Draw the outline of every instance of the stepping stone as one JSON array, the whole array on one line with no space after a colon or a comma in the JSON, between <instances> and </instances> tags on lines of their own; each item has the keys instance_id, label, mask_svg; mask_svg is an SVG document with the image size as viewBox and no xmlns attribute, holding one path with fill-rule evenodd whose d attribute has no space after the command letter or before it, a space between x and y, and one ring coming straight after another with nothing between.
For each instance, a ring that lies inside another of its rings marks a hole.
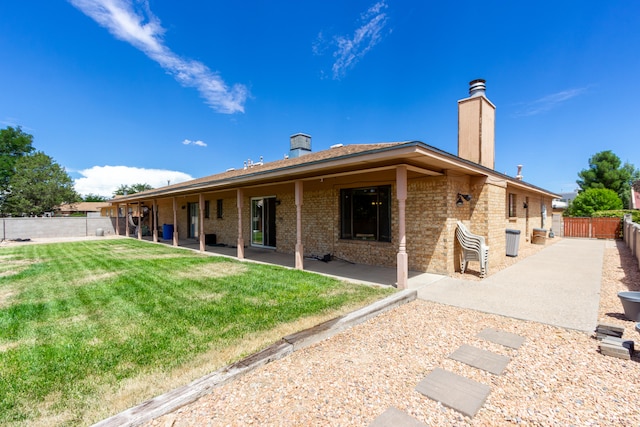
<instances>
[{"instance_id":1,"label":"stepping stone","mask_svg":"<svg viewBox=\"0 0 640 427\"><path fill-rule=\"evenodd\" d=\"M504 331L499 330L492 328L487 328L480 332L477 336L491 342L515 349L519 348L525 340L525 338L515 334Z\"/></svg>"},{"instance_id":2,"label":"stepping stone","mask_svg":"<svg viewBox=\"0 0 640 427\"><path fill-rule=\"evenodd\" d=\"M455 352L448 356L449 358L466 364L471 366L491 373L495 375L499 375L503 372L510 360L509 357L497 354L490 351L480 349L469 345L463 344Z\"/></svg>"},{"instance_id":3,"label":"stepping stone","mask_svg":"<svg viewBox=\"0 0 640 427\"><path fill-rule=\"evenodd\" d=\"M471 418L475 415L485 402L490 392L489 386L439 368L436 368L416 386L416 390L427 397L461 413Z\"/></svg>"},{"instance_id":4,"label":"stepping stone","mask_svg":"<svg viewBox=\"0 0 640 427\"><path fill-rule=\"evenodd\" d=\"M596 338L601 341L605 338L611 336L609 337L614 337L621 338L624 332L624 327L612 324L606 323L599 323L596 328Z\"/></svg>"},{"instance_id":5,"label":"stepping stone","mask_svg":"<svg viewBox=\"0 0 640 427\"><path fill-rule=\"evenodd\" d=\"M634 341L624 339L610 336L606 336L601 342L599 346L600 350L603 355L611 356L623 359L630 360L631 356L634 352Z\"/></svg>"},{"instance_id":6,"label":"stepping stone","mask_svg":"<svg viewBox=\"0 0 640 427\"><path fill-rule=\"evenodd\" d=\"M390 407L373 421L368 427L426 427L426 424L425 424L402 411L394 407Z\"/></svg>"}]
</instances>

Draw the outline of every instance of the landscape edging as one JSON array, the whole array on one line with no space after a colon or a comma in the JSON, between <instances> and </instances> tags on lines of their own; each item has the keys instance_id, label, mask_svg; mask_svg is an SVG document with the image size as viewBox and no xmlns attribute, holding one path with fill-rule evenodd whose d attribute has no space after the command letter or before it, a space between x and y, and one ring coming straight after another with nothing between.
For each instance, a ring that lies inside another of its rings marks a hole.
<instances>
[{"instance_id":1,"label":"landscape edging","mask_svg":"<svg viewBox=\"0 0 640 427\"><path fill-rule=\"evenodd\" d=\"M122 426L133 427L172 412L183 406L194 402L208 393L213 389L271 362L282 358L296 351L314 344L398 306L411 302L417 298L417 290L403 290L381 300L355 311L293 334L287 336L266 348L241 360L202 377L184 386L177 388L94 424L94 427L109 427Z\"/></svg>"}]
</instances>

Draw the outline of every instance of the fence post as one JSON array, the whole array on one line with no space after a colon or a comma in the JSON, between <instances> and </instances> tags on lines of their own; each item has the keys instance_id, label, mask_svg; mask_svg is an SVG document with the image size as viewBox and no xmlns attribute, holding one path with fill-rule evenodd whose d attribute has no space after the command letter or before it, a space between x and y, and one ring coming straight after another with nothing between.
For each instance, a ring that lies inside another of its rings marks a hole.
<instances>
[{"instance_id":1,"label":"fence post","mask_svg":"<svg viewBox=\"0 0 640 427\"><path fill-rule=\"evenodd\" d=\"M633 255L640 260L639 255L637 248L639 242L638 235L640 232L640 226L636 224L631 223L630 226L631 231L632 229L632 233L630 244L631 242L630 248L632 252Z\"/></svg>"},{"instance_id":2,"label":"fence post","mask_svg":"<svg viewBox=\"0 0 640 427\"><path fill-rule=\"evenodd\" d=\"M631 219L631 215L629 214L624 214L623 219L623 239L625 243L626 243L629 248L630 245L629 232L631 231L630 227Z\"/></svg>"}]
</instances>

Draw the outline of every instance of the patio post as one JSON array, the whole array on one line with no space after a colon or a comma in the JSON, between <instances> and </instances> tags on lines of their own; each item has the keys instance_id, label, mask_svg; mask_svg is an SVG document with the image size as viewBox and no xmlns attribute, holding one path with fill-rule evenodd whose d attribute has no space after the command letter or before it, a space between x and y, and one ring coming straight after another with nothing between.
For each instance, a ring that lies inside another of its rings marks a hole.
<instances>
[{"instance_id":1,"label":"patio post","mask_svg":"<svg viewBox=\"0 0 640 427\"><path fill-rule=\"evenodd\" d=\"M173 246L178 246L178 239L177 218L177 201L176 197L173 197L172 202L173 200L173 237L172 235L173 241Z\"/></svg>"},{"instance_id":2,"label":"patio post","mask_svg":"<svg viewBox=\"0 0 640 427\"><path fill-rule=\"evenodd\" d=\"M142 202L140 201L139 200L137 205L138 211L138 221L137 234L137 238L142 241L142 217L143 219L142 210Z\"/></svg>"},{"instance_id":3,"label":"patio post","mask_svg":"<svg viewBox=\"0 0 640 427\"><path fill-rule=\"evenodd\" d=\"M408 255L406 251L406 230L405 213L407 193L407 167L404 165L396 167L397 200L398 198L398 228L399 248L397 256L397 289L406 289L408 284Z\"/></svg>"},{"instance_id":4,"label":"patio post","mask_svg":"<svg viewBox=\"0 0 640 427\"><path fill-rule=\"evenodd\" d=\"M115 204L116 208L116 212L115 227L115 232L118 237L120 235L119 222L119 212L120 208L118 207L121 206L117 203Z\"/></svg>"},{"instance_id":5,"label":"patio post","mask_svg":"<svg viewBox=\"0 0 640 427\"><path fill-rule=\"evenodd\" d=\"M126 237L130 237L129 222L129 217L128 219L129 211L129 207L128 203L129 202L125 203L125 235Z\"/></svg>"},{"instance_id":6,"label":"patio post","mask_svg":"<svg viewBox=\"0 0 640 427\"><path fill-rule=\"evenodd\" d=\"M244 259L244 241L242 237L242 221L243 199L243 190L239 188L237 190L237 201L238 223L238 229L237 231L238 235L237 240L237 259Z\"/></svg>"},{"instance_id":7,"label":"patio post","mask_svg":"<svg viewBox=\"0 0 640 427\"><path fill-rule=\"evenodd\" d=\"M304 253L303 249L302 238L302 216L303 194L303 183L300 179L295 182L295 194L296 216L296 234L295 257L295 268L300 270L304 270L303 261Z\"/></svg>"},{"instance_id":8,"label":"patio post","mask_svg":"<svg viewBox=\"0 0 640 427\"><path fill-rule=\"evenodd\" d=\"M204 196L201 192L199 195L199 231L198 229L199 235L199 243L200 251L203 252L205 251L205 246L204 223Z\"/></svg>"},{"instance_id":9,"label":"patio post","mask_svg":"<svg viewBox=\"0 0 640 427\"><path fill-rule=\"evenodd\" d=\"M152 212L151 222L153 231L153 242L158 242L158 226L156 222L157 222L157 199L153 199Z\"/></svg>"}]
</instances>

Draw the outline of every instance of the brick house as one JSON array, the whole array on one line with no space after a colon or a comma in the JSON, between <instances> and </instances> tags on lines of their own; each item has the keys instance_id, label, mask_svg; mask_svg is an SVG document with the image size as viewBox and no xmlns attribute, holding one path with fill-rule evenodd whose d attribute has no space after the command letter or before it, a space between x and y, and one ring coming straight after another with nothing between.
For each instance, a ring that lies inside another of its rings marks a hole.
<instances>
[{"instance_id":1,"label":"brick house","mask_svg":"<svg viewBox=\"0 0 640 427\"><path fill-rule=\"evenodd\" d=\"M151 214L145 218L157 242L159 232L169 223L173 228L173 245L184 239L199 239L201 251L214 234L216 243L237 247L237 257L243 259L245 245L272 249L295 257L295 268L304 269L304 257L330 255L356 263L398 268L398 288L406 287L408 270L446 274L450 274L459 268L459 247L455 237L456 220L462 220L473 233L484 236L490 248L489 267L505 254L506 229L521 230L520 246L526 244L533 229L551 227L545 213L551 212L551 202L557 195L494 170L494 130L495 106L486 98L484 80L474 80L471 84L469 97L458 102L459 131L457 156L418 141L333 146L327 150L312 153L310 135L298 134L291 136L291 151L287 159L266 163L247 163L244 168L122 197L111 202L118 206L145 205Z\"/></svg>"}]
</instances>

